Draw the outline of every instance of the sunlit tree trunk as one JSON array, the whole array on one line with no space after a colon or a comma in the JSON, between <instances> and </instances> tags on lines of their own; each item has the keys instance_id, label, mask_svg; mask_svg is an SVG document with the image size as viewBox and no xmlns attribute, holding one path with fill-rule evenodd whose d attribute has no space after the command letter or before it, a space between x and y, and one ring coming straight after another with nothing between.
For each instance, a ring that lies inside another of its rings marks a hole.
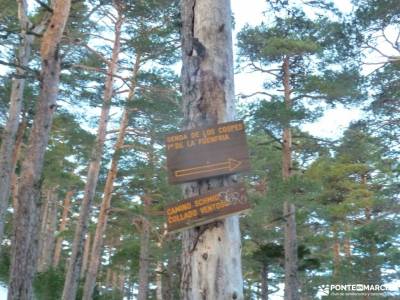
<instances>
[{"instance_id":1,"label":"sunlit tree trunk","mask_svg":"<svg viewBox=\"0 0 400 300\"><path fill-rule=\"evenodd\" d=\"M346 229L344 240L343 246L346 259L351 257L351 248L350 231L349 225L346 221L345 226L345 231Z\"/></svg>"},{"instance_id":2,"label":"sunlit tree trunk","mask_svg":"<svg viewBox=\"0 0 400 300\"><path fill-rule=\"evenodd\" d=\"M54 255L55 238L55 234L57 222L57 214L58 202L57 191L53 188L49 190L46 208L44 214L45 218L43 218L42 225L42 234L41 241L38 243L41 244L39 255L38 264L38 271L41 272L48 270L51 266L52 259Z\"/></svg>"},{"instance_id":3,"label":"sunlit tree trunk","mask_svg":"<svg viewBox=\"0 0 400 300\"><path fill-rule=\"evenodd\" d=\"M340 267L340 244L336 233L334 239L333 247L332 252L333 250L333 276L336 277L339 275Z\"/></svg>"},{"instance_id":4,"label":"sunlit tree trunk","mask_svg":"<svg viewBox=\"0 0 400 300\"><path fill-rule=\"evenodd\" d=\"M63 210L61 218L61 221L59 225L58 233L61 234L66 230L67 223L68 219L69 210L71 206L71 199L75 191L71 190L72 191L68 191L65 197L63 204ZM64 237L61 236L57 237L54 254L53 263L53 267L57 267L59 264L61 256L63 238Z\"/></svg>"},{"instance_id":5,"label":"sunlit tree trunk","mask_svg":"<svg viewBox=\"0 0 400 300\"><path fill-rule=\"evenodd\" d=\"M90 253L91 245L91 234L89 233L87 233L86 238L84 244L83 255L82 262L82 266L80 276L80 278L85 278L87 271Z\"/></svg>"},{"instance_id":6,"label":"sunlit tree trunk","mask_svg":"<svg viewBox=\"0 0 400 300\"><path fill-rule=\"evenodd\" d=\"M60 43L69 14L70 6L70 0L54 1L53 13L49 24L43 36L40 49L41 59L40 90L36 113L27 148L27 155L22 164L18 196L18 208L15 214L14 223L11 272L8 294L8 300L29 300L33 298L32 281L36 268L38 249L38 236L40 208L40 192L44 155L47 146L54 113L56 109L56 103L58 92L60 69L60 57L59 53Z\"/></svg>"},{"instance_id":7,"label":"sunlit tree trunk","mask_svg":"<svg viewBox=\"0 0 400 300\"><path fill-rule=\"evenodd\" d=\"M101 161L106 135L107 124L108 124L111 101L113 94L113 90L114 76L118 67L118 58L120 51L121 28L124 20L122 16L123 8L121 1L117 0L113 2L118 14L116 22L114 26L114 32L115 36L111 60L109 63L108 68L103 99L103 104L100 117L96 141L91 156L85 187L84 196L82 200L79 218L76 226L71 256L65 281L62 300L75 300L81 268L84 243L84 239L87 229L92 200L93 200L95 193L99 174Z\"/></svg>"},{"instance_id":8,"label":"sunlit tree trunk","mask_svg":"<svg viewBox=\"0 0 400 300\"><path fill-rule=\"evenodd\" d=\"M12 80L8 118L6 122L1 140L0 155L0 244L2 240L4 232L4 218L8 205L10 194L10 185L15 169L13 162L13 154L15 150L16 137L19 125L19 120L23 105L23 96L25 85L26 68L31 58L31 49L35 39L35 35L40 34L45 28L45 21L37 26L33 27L27 15L27 0L18 0L18 16L21 30L20 34L21 40L16 59L16 65L15 76Z\"/></svg>"},{"instance_id":9,"label":"sunlit tree trunk","mask_svg":"<svg viewBox=\"0 0 400 300\"><path fill-rule=\"evenodd\" d=\"M15 212L17 209L17 203L18 183L18 175L16 174L16 170L18 162L19 161L23 143L24 135L25 131L27 127L27 122L26 118L23 118L23 119L18 128L18 129L15 142L14 150L12 158L11 181L11 189L12 205ZM1 224L0 227L2 226Z\"/></svg>"},{"instance_id":10,"label":"sunlit tree trunk","mask_svg":"<svg viewBox=\"0 0 400 300\"><path fill-rule=\"evenodd\" d=\"M232 16L230 0L187 0L181 2L183 55L182 84L184 115L186 129L217 124L235 119L232 41ZM184 231L182 235L182 259L181 300L201 300L243 299L243 283L241 267L241 245L238 215L216 222ZM237 179L233 176L222 176L217 178L207 179L182 185L185 198L205 193L213 188L230 185Z\"/></svg>"},{"instance_id":11,"label":"sunlit tree trunk","mask_svg":"<svg viewBox=\"0 0 400 300\"><path fill-rule=\"evenodd\" d=\"M117 176L118 170L118 166L121 150L124 144L126 132L129 124L129 117L130 113L129 104L133 99L135 91L137 77L140 65L140 55L137 55L133 73L133 79L130 87L130 91L127 100L126 106L123 112L120 124L117 140L114 146L114 152L111 163L111 166L108 172L106 182L104 189L103 197L99 214L92 248L91 257L88 268L84 285L84 290L83 299L90 300L92 297L95 286L97 273L99 268L101 252L103 244L103 237L106 230L109 211L111 204L112 194L114 186L114 182Z\"/></svg>"}]
</instances>

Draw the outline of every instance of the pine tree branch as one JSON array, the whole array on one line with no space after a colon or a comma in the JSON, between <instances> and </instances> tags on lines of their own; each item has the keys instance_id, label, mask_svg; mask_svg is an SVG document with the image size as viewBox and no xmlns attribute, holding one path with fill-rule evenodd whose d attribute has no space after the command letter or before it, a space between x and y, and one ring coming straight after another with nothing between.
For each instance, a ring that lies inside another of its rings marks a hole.
<instances>
[{"instance_id":1,"label":"pine tree branch","mask_svg":"<svg viewBox=\"0 0 400 300\"><path fill-rule=\"evenodd\" d=\"M256 95L265 95L271 97L272 99L275 95L262 91L258 91L248 95L242 94L238 94L237 96L243 99L252 97Z\"/></svg>"},{"instance_id":2,"label":"pine tree branch","mask_svg":"<svg viewBox=\"0 0 400 300\"><path fill-rule=\"evenodd\" d=\"M49 12L53 13L53 9L45 3L39 0L34 0L37 4Z\"/></svg>"}]
</instances>

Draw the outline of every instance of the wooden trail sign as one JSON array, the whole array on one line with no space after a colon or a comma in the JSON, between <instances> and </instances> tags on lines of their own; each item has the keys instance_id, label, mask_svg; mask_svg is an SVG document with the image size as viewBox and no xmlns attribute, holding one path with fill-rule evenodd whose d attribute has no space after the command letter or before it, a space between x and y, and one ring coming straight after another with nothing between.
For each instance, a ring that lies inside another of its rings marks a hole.
<instances>
[{"instance_id":1,"label":"wooden trail sign","mask_svg":"<svg viewBox=\"0 0 400 300\"><path fill-rule=\"evenodd\" d=\"M184 182L226 174L230 174L250 170L249 158L244 125L243 121L236 121L234 122L222 123L215 126L202 129L195 129L167 135L166 140L167 163L169 182L173 184Z\"/></svg>"},{"instance_id":2,"label":"wooden trail sign","mask_svg":"<svg viewBox=\"0 0 400 300\"><path fill-rule=\"evenodd\" d=\"M167 206L166 210L167 228L169 232L173 231L186 229L192 227L212 222L216 220L225 218L231 215L246 211L250 208L247 198L245 188L243 184L236 184L236 185L212 190L206 194L186 199L176 203Z\"/></svg>"}]
</instances>

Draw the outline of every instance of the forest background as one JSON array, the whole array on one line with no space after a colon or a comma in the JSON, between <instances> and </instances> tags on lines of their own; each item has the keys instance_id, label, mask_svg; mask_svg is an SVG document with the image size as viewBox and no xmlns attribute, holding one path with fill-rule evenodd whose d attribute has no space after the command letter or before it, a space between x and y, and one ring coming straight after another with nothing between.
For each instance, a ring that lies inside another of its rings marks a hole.
<instances>
[{"instance_id":1,"label":"forest background","mask_svg":"<svg viewBox=\"0 0 400 300\"><path fill-rule=\"evenodd\" d=\"M283 294L285 217L282 213L283 199L290 199L296 206L299 282L304 300L321 297L319 286L335 282L387 284L390 288L387 297L399 295L399 170L399 68L400 4L395 1L356 0L352 1L252 1L252 5L233 0L235 30L236 90L239 105L238 118L246 121L253 170L244 176L254 211L241 219L245 299L281 299ZM134 299L141 293L143 299L179 299L179 235L166 235L163 214L164 206L181 198L180 190L166 182L164 135L181 129L179 7L176 1L154 0L149 1L74 1L60 46L61 76L57 107L45 156L41 190L42 207L40 215L39 258L34 286L37 299L61 299L74 258L74 249L80 242L83 250L77 294L93 293L93 299ZM23 66L18 56L23 43L21 9L15 1L1 0L0 47L1 80L0 93L0 132L4 133L12 90L12 79L24 78L23 98L13 150L10 188L1 236L0 279L6 287L9 279L14 210L18 204L15 197L23 160L28 156L27 147L39 93L41 23L51 11L50 4L29 0L26 14L33 29L30 57ZM98 143L96 136L101 113L104 117L104 150L100 158L92 201L87 202L86 219L81 215L88 179L88 166L93 164L93 150ZM293 137L291 177L287 180L282 179L282 134L289 126ZM287 107L284 97L284 57L289 58L292 105ZM88 220L88 225L75 226L81 218Z\"/></svg>"}]
</instances>

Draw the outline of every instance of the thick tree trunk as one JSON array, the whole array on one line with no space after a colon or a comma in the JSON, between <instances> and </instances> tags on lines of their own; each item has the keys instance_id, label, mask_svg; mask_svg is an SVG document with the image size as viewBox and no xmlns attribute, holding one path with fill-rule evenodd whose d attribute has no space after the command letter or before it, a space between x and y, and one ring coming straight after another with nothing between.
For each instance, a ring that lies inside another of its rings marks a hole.
<instances>
[{"instance_id":1,"label":"thick tree trunk","mask_svg":"<svg viewBox=\"0 0 400 300\"><path fill-rule=\"evenodd\" d=\"M70 0L54 1L53 13L50 22L43 37L40 50L42 63L42 67L40 79L40 95L27 149L28 156L23 160L18 196L18 207L14 221L14 226L11 273L8 295L9 300L29 300L33 298L32 283L36 268L38 245L38 237L40 206L40 194L41 178L45 151L47 146L54 112L56 108L60 70L60 63L59 48L64 29L68 18L70 7Z\"/></svg>"},{"instance_id":2,"label":"thick tree trunk","mask_svg":"<svg viewBox=\"0 0 400 300\"><path fill-rule=\"evenodd\" d=\"M299 285L297 271L298 267L297 246L296 217L295 219L295 206L287 201L284 201L283 214L286 220L284 233L285 245L285 285L284 296L285 300L300 300L299 289ZM292 136L290 122L288 122L283 131L283 144L282 167L282 171L283 179L286 180L292 175ZM290 76L289 57L285 56L283 64L283 80L285 105L287 110L291 110L292 106L290 80Z\"/></svg>"},{"instance_id":3,"label":"thick tree trunk","mask_svg":"<svg viewBox=\"0 0 400 300\"><path fill-rule=\"evenodd\" d=\"M33 29L27 15L27 0L18 0L18 14L21 30L21 43L18 50L16 61L17 67L15 76L12 81L11 89L10 102L7 121L4 128L0 150L0 244L2 240L4 232L4 217L8 206L10 194L10 183L14 173L15 168L13 164L13 157L15 141L19 124L19 120L23 105L23 94L25 86L25 78L26 72L24 68L28 65L31 57L31 48L36 34L40 34L44 29L44 22ZM29 30L33 33L28 33Z\"/></svg>"},{"instance_id":4,"label":"thick tree trunk","mask_svg":"<svg viewBox=\"0 0 400 300\"><path fill-rule=\"evenodd\" d=\"M90 261L84 285L84 290L83 299L88 300L92 299L93 292L95 287L96 278L100 262L101 252L103 244L103 237L106 230L109 211L111 204L112 194L114 186L114 182L116 178L118 170L118 165L120 156L120 152L124 144L125 137L128 126L130 111L128 105L132 100L135 92L137 75L140 67L140 55L137 55L133 73L133 79L130 87L130 91L127 100L126 106L123 112L120 124L117 140L114 146L114 152L110 168L108 172L102 201L95 233Z\"/></svg>"},{"instance_id":5,"label":"thick tree trunk","mask_svg":"<svg viewBox=\"0 0 400 300\"><path fill-rule=\"evenodd\" d=\"M51 266L52 259L54 254L55 238L55 234L57 222L57 215L58 201L57 192L54 188L49 190L49 195L46 207L46 212L44 212L45 218L42 223L44 225L42 229L42 239L39 243L41 244L39 255L38 264L38 268L36 269L40 272L43 272L49 269Z\"/></svg>"},{"instance_id":6,"label":"thick tree trunk","mask_svg":"<svg viewBox=\"0 0 400 300\"><path fill-rule=\"evenodd\" d=\"M261 275L261 300L268 300L269 289L268 280L268 266L267 264L263 264L262 266Z\"/></svg>"},{"instance_id":7,"label":"thick tree trunk","mask_svg":"<svg viewBox=\"0 0 400 300\"><path fill-rule=\"evenodd\" d=\"M147 219L143 217L141 219L140 252L139 271L139 275L138 300L146 300L148 295L149 275L149 260L150 254L149 256L150 233L150 224Z\"/></svg>"},{"instance_id":8,"label":"thick tree trunk","mask_svg":"<svg viewBox=\"0 0 400 300\"><path fill-rule=\"evenodd\" d=\"M65 197L63 205L63 210L59 227L58 233L61 234L66 230L68 214L69 214L69 210L71 205L71 199L75 191L71 190L72 191L68 191ZM62 248L62 244L63 240L62 236L58 236L60 237L57 237L54 254L53 261L53 267L58 267L60 261Z\"/></svg>"},{"instance_id":9,"label":"thick tree trunk","mask_svg":"<svg viewBox=\"0 0 400 300\"><path fill-rule=\"evenodd\" d=\"M181 2L183 55L182 82L184 116L187 129L215 124L235 120L232 41L232 25L230 0L186 0ZM184 231L182 237L183 250L182 257L181 300L201 300L243 299L243 283L241 265L241 245L239 225L239 216L233 216L217 222ZM222 176L220 177L207 179L182 185L185 198L205 193L211 189L232 184L236 181L235 176Z\"/></svg>"},{"instance_id":10,"label":"thick tree trunk","mask_svg":"<svg viewBox=\"0 0 400 300\"><path fill-rule=\"evenodd\" d=\"M91 245L91 234L89 233L88 232L85 240L84 245L84 246L82 262L82 266L80 276L80 278L85 278L85 277L87 273L88 266L90 253Z\"/></svg>"},{"instance_id":11,"label":"thick tree trunk","mask_svg":"<svg viewBox=\"0 0 400 300\"><path fill-rule=\"evenodd\" d=\"M114 74L116 73L118 64L118 58L120 51L121 28L123 23L122 11L123 9L120 1L114 1L115 7L118 12L118 17L114 27L115 29L115 38L113 47L111 60L108 69L103 100L103 105L99 122L96 142L91 156L91 160L89 165L84 195L81 206L79 218L76 226L72 249L72 252L66 277L64 287L62 298L64 300L75 300L81 267L84 244L84 238L86 233L90 211L92 201L94 197L97 184L101 161L105 140L111 102L113 91Z\"/></svg>"}]
</instances>

